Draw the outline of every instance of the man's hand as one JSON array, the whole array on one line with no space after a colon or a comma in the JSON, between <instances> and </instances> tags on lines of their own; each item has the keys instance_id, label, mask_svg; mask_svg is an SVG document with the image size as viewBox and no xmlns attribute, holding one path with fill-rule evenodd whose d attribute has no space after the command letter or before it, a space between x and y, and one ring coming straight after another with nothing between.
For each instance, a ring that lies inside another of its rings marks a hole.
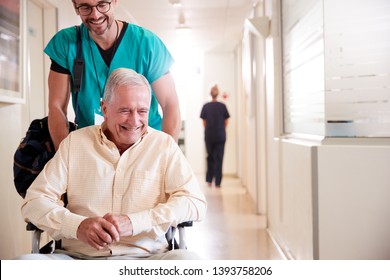
<instances>
[{"instance_id":1,"label":"man's hand","mask_svg":"<svg viewBox=\"0 0 390 280\"><path fill-rule=\"evenodd\" d=\"M82 241L99 250L103 249L106 246L114 242L118 242L120 239L120 235L114 224L108 221L104 218L98 217L94 217L92 218L88 218L82 221L77 231L77 235L78 239Z\"/></svg>"},{"instance_id":2,"label":"man's hand","mask_svg":"<svg viewBox=\"0 0 390 280\"><path fill-rule=\"evenodd\" d=\"M117 231L121 237L131 236L133 232L133 229L132 224L128 216L124 215L115 215L111 213L107 213L103 218L105 219L113 225L114 225Z\"/></svg>"}]
</instances>

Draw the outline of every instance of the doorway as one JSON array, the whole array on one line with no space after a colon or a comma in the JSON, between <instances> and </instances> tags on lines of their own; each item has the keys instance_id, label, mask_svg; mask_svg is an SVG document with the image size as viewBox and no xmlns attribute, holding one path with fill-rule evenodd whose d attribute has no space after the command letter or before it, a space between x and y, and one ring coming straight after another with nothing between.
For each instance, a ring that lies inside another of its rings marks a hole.
<instances>
[{"instance_id":1,"label":"doorway","mask_svg":"<svg viewBox=\"0 0 390 280\"><path fill-rule=\"evenodd\" d=\"M27 65L26 108L23 112L23 127L27 127L31 120L44 117L48 112L48 97L47 80L50 64L49 58L45 55L43 51L46 44L49 39L57 30L57 19L56 8L43 0L29 0L27 4Z\"/></svg>"}]
</instances>

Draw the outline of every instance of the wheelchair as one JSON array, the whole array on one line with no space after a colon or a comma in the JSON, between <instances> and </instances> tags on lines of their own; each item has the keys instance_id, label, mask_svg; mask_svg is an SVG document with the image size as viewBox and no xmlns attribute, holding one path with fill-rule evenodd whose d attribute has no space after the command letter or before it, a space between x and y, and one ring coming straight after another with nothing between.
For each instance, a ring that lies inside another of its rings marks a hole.
<instances>
[{"instance_id":1,"label":"wheelchair","mask_svg":"<svg viewBox=\"0 0 390 280\"><path fill-rule=\"evenodd\" d=\"M41 236L43 231L31 223L27 223L26 228L27 231L32 232L32 248L31 253L36 254L49 254L53 253L55 249L61 248L61 240L52 240L42 247L41 246ZM171 227L165 235L168 245L167 249L170 250L183 249L187 249L186 241L185 228L193 225L193 221L189 221L181 223L176 227ZM175 236L178 231L178 241Z\"/></svg>"}]
</instances>

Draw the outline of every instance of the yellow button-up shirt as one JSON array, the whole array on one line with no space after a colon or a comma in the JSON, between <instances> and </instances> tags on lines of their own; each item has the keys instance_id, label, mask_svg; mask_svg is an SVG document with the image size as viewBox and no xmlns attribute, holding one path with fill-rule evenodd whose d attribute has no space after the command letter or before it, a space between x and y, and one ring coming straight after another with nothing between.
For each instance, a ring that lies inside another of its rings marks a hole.
<instances>
[{"instance_id":1,"label":"yellow button-up shirt","mask_svg":"<svg viewBox=\"0 0 390 280\"><path fill-rule=\"evenodd\" d=\"M169 135L149 127L145 135L121 155L113 142L107 139L100 126L90 126L70 133L62 142L56 154L47 164L28 190L22 206L22 214L25 219L45 231L55 239L62 239L63 249L89 256L114 256L121 255L144 256L164 251L166 247L165 234L170 227L185 221L200 221L206 214L206 201L195 175L179 147ZM104 249L99 251L77 239L77 230L81 222L88 217L103 216L107 213L128 215L133 225L133 236L121 238L119 242L109 245ZM64 207L60 197L67 192L68 204Z\"/></svg>"}]
</instances>

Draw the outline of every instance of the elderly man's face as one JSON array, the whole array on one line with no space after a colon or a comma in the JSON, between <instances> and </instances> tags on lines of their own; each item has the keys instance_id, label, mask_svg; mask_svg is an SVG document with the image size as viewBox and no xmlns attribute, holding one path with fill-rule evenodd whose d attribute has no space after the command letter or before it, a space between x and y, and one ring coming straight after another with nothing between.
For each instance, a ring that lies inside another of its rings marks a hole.
<instances>
[{"instance_id":1,"label":"elderly man's face","mask_svg":"<svg viewBox=\"0 0 390 280\"><path fill-rule=\"evenodd\" d=\"M146 132L148 124L148 117L150 105L150 95L146 86L135 86L131 87L125 86L121 86L116 88L115 94L109 102L109 103L103 101L102 106L106 124L106 131L104 131L108 138L110 140L114 142L118 148L122 152L128 148L141 138L144 133Z\"/></svg>"}]
</instances>

